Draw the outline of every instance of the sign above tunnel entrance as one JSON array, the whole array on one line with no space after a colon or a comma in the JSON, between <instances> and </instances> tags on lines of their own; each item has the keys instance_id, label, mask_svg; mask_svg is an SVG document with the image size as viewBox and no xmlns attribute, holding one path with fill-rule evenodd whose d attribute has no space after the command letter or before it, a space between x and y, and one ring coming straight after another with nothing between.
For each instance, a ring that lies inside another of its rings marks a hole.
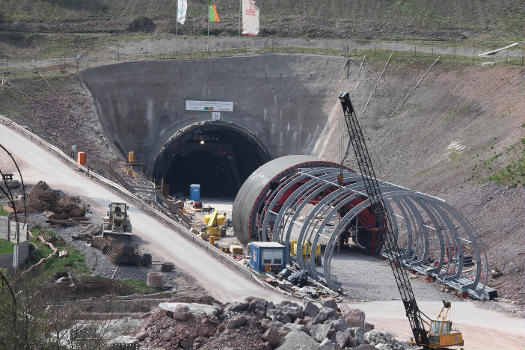
<instances>
[{"instance_id":1,"label":"sign above tunnel entrance","mask_svg":"<svg viewBox=\"0 0 525 350\"><path fill-rule=\"evenodd\" d=\"M215 101L204 101L190 100L186 100L186 111L200 111L223 112L233 112L233 102Z\"/></svg>"},{"instance_id":2,"label":"sign above tunnel entrance","mask_svg":"<svg viewBox=\"0 0 525 350\"><path fill-rule=\"evenodd\" d=\"M221 119L221 112L219 112L213 111L212 114L212 120L217 121Z\"/></svg>"}]
</instances>

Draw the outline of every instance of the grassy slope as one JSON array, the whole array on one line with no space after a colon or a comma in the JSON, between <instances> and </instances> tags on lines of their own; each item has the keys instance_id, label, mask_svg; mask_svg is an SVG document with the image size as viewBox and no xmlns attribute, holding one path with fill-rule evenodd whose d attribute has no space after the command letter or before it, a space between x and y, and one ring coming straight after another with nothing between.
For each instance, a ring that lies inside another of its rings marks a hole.
<instances>
[{"instance_id":1,"label":"grassy slope","mask_svg":"<svg viewBox=\"0 0 525 350\"><path fill-rule=\"evenodd\" d=\"M503 2L498 0L359 0L296 1L288 0L257 0L261 10L261 20L264 34L264 27L271 28L268 33L278 35L300 33L311 36L324 36L322 32L339 36L352 35L378 37L416 36L443 35L439 32L452 32L463 31L478 36L523 38L523 17L525 6L522 0L511 0ZM111 21L115 23L144 15L159 20L171 20L176 11L176 1L168 0L5 0L0 3L0 22L2 17L7 21L59 22L69 23L81 20L94 20ZM238 0L215 0L223 20L237 26ZM196 16L205 18L207 0L195 0L189 2L188 19L190 23ZM291 24L299 29L284 28Z\"/></svg>"},{"instance_id":2,"label":"grassy slope","mask_svg":"<svg viewBox=\"0 0 525 350\"><path fill-rule=\"evenodd\" d=\"M68 256L64 258L59 258L58 253L38 266L35 271L39 280L45 283L54 280L58 274L70 273L87 282L100 281L108 281L109 284L113 283L121 289L124 294L145 294L154 293L159 290L147 286L146 281L140 280L130 280L110 281L102 277L96 276L91 276L91 271L85 262L85 257L75 248L69 244L65 244L59 240L54 243L55 248L59 250L67 250ZM37 239L31 239L31 242L37 246L38 250L33 253L28 260L27 266L34 264L42 258L48 257L52 250ZM51 237L58 237L54 232L46 230L46 234ZM2 248L4 247L2 239L0 241L0 253L3 253ZM38 234L41 230L35 229L32 234Z\"/></svg>"},{"instance_id":3,"label":"grassy slope","mask_svg":"<svg viewBox=\"0 0 525 350\"><path fill-rule=\"evenodd\" d=\"M14 244L9 242L10 241L5 240L1 239L3 240L0 240L0 254L11 253L12 253Z\"/></svg>"},{"instance_id":4,"label":"grassy slope","mask_svg":"<svg viewBox=\"0 0 525 350\"><path fill-rule=\"evenodd\" d=\"M66 250L69 255L65 258L58 258L58 252L51 258L47 260L37 267L39 277L44 281L50 281L59 273L68 272L74 274L88 274L92 271L86 266L84 256L72 246L57 241L53 245L59 250ZM52 251L48 246L43 244L39 239L31 239L31 242L35 244L38 249L29 258L27 262L28 266L37 263L42 258L48 257ZM54 237L58 237L52 231L46 231L47 235ZM35 230L32 234L38 234L39 230Z\"/></svg>"}]
</instances>

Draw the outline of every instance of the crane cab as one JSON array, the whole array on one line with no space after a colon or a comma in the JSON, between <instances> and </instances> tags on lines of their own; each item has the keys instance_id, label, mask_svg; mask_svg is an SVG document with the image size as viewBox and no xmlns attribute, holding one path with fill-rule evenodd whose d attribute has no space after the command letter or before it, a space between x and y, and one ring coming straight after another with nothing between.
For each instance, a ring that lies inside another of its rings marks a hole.
<instances>
[{"instance_id":1,"label":"crane cab","mask_svg":"<svg viewBox=\"0 0 525 350\"><path fill-rule=\"evenodd\" d=\"M452 346L463 346L464 342L462 337L462 333L458 331L452 329L452 322L445 320L432 320L430 325L430 329L428 333L428 337L429 343L428 347L431 349L441 349L446 348Z\"/></svg>"},{"instance_id":2,"label":"crane cab","mask_svg":"<svg viewBox=\"0 0 525 350\"><path fill-rule=\"evenodd\" d=\"M446 318L448 318L448 313L451 307L451 303L443 300L443 306L438 316L435 320L430 320L430 329L426 330L428 342L428 344L422 344L421 339L416 343L413 338L409 343L411 345L423 345L425 349L446 349L452 346L463 346L464 342L461 331L452 329L452 322Z\"/></svg>"}]
</instances>

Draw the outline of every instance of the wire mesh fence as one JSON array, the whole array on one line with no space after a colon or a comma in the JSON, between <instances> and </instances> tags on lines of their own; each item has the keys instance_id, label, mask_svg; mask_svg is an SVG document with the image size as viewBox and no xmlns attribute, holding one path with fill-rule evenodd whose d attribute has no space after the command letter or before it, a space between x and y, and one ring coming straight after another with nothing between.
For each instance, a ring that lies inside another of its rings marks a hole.
<instances>
[{"instance_id":1,"label":"wire mesh fence","mask_svg":"<svg viewBox=\"0 0 525 350\"><path fill-rule=\"evenodd\" d=\"M492 55L481 55L485 50L473 48L422 45L399 42L384 42L322 39L286 38L242 37L174 37L168 38L152 39L140 39L113 44L102 54L79 55L72 57L3 58L1 63L3 78L21 77L44 73L53 75L60 74L68 74L80 70L110 64L155 59L196 59L270 53L290 53L339 55L351 58L386 59L392 54L394 59L432 59L440 55L442 61L464 63L489 64L504 63L516 65L524 65L523 50L504 50L496 52Z\"/></svg>"}]
</instances>

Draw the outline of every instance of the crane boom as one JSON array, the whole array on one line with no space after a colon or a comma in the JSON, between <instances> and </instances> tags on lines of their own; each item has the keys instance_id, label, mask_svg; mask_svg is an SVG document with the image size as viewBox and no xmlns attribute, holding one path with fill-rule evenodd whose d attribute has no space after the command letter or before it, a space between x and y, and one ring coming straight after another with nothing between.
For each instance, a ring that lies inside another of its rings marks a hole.
<instances>
[{"instance_id":1,"label":"crane boom","mask_svg":"<svg viewBox=\"0 0 525 350\"><path fill-rule=\"evenodd\" d=\"M343 110L346 125L356 158L359 169L361 173L367 194L370 201L371 208L376 217L376 221L378 226L380 240L384 243L397 286L414 336L415 342L419 345L428 346L428 340L427 333L424 327L421 311L419 310L407 272L403 266L402 256L397 243L397 239L393 232L391 219L384 206L384 200L375 173L362 130L350 99L349 93L345 92L340 95L340 100Z\"/></svg>"}]
</instances>

